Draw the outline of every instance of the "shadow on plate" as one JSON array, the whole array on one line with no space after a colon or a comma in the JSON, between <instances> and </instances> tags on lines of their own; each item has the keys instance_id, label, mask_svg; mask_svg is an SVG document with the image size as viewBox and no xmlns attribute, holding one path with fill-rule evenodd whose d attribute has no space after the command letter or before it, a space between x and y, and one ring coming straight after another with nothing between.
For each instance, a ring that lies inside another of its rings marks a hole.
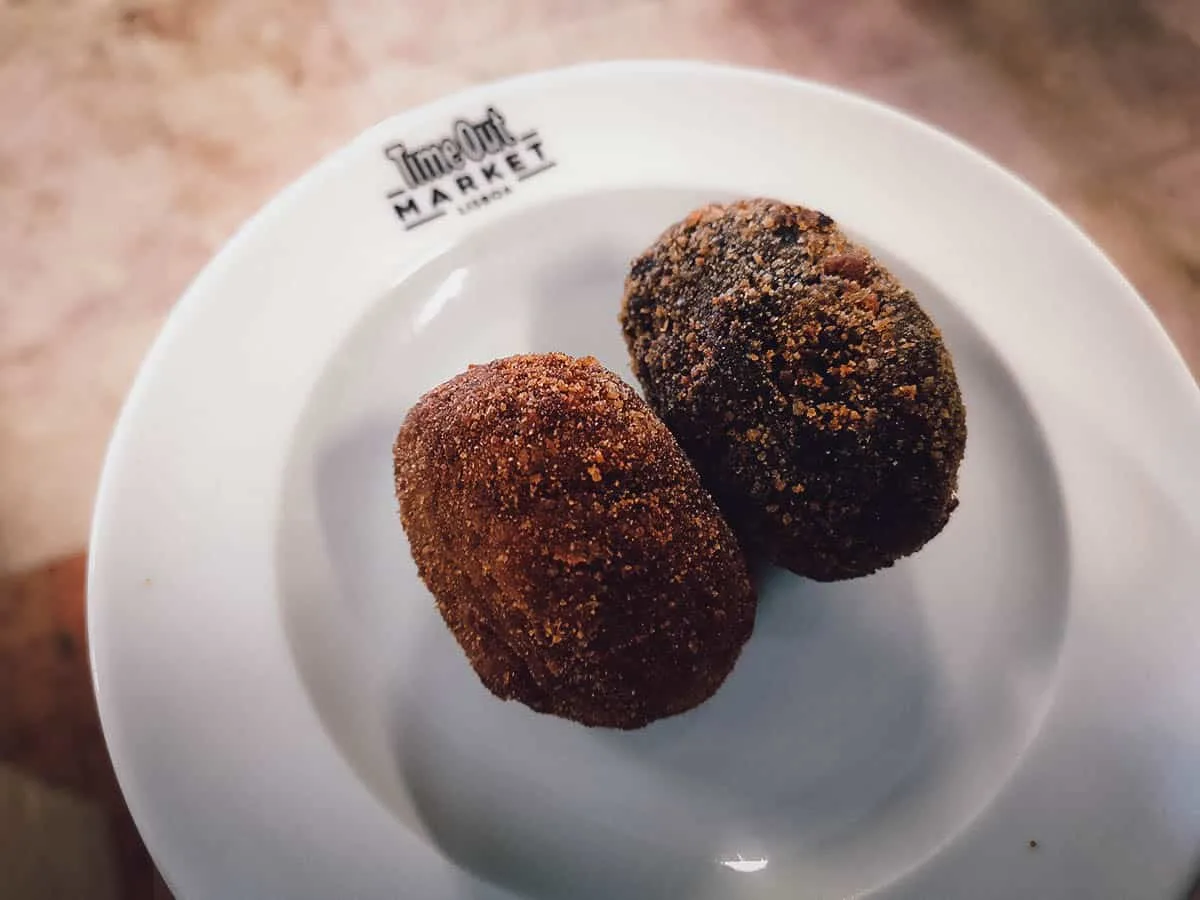
<instances>
[{"instance_id":1,"label":"shadow on plate","mask_svg":"<svg viewBox=\"0 0 1200 900\"><path fill-rule=\"evenodd\" d=\"M912 787L937 756L937 687L919 605L904 571L894 570L875 578L839 585L817 585L776 570L766 574L757 630L732 675L715 697L697 709L635 732L589 729L498 701L482 688L450 637L434 628L397 696L394 747L400 772L425 830L445 854L468 872L524 896L590 898L731 895L721 887L731 876L719 861L785 847L790 855L807 855Z\"/></svg>"}]
</instances>

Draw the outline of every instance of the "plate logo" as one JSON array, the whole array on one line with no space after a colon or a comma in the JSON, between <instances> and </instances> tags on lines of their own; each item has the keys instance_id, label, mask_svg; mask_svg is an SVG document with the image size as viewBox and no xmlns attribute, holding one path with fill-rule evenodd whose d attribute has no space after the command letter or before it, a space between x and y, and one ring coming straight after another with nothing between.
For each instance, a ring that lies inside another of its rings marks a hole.
<instances>
[{"instance_id":1,"label":"plate logo","mask_svg":"<svg viewBox=\"0 0 1200 900\"><path fill-rule=\"evenodd\" d=\"M388 193L387 197L405 230L411 230L436 220L449 213L468 214L510 196L516 185L552 169L557 163L547 156L537 129L514 136L504 115L492 105L478 118L460 118L453 122L448 132L436 140L411 146L403 142L391 143L382 151L403 179L404 185Z\"/></svg>"}]
</instances>

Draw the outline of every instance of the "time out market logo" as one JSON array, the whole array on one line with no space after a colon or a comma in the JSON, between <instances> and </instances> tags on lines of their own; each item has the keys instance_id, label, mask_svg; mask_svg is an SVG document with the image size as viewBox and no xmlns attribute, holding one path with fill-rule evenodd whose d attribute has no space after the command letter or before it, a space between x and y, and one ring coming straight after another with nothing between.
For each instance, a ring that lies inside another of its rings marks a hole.
<instances>
[{"instance_id":1,"label":"time out market logo","mask_svg":"<svg viewBox=\"0 0 1200 900\"><path fill-rule=\"evenodd\" d=\"M516 185L552 169L556 163L546 155L541 138L536 129L514 136L505 118L497 108L489 107L479 119L461 118L453 122L447 134L435 140L411 147L405 143L394 143L384 148L384 154L398 171L405 185L387 194L395 214L406 230L417 228L452 212L466 215L510 196Z\"/></svg>"}]
</instances>

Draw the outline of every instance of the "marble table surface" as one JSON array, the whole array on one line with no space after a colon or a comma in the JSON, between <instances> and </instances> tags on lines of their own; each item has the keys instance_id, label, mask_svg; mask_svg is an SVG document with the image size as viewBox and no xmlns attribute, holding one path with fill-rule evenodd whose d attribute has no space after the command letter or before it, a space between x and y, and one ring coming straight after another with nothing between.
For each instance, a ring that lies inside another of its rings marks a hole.
<instances>
[{"instance_id":1,"label":"marble table surface","mask_svg":"<svg viewBox=\"0 0 1200 900\"><path fill-rule=\"evenodd\" d=\"M392 113L482 80L573 62L623 57L698 58L775 68L850 88L901 107L973 143L1050 196L1086 229L1142 292L1193 368L1200 373L1200 3L1192 0L849 0L455 0L425 5L414 0L0 0L0 398L0 871L9 875L6 898L165 896L125 813L100 738L87 675L83 587L88 521L105 442L138 363L182 288L241 221L305 168L363 128Z\"/></svg>"}]
</instances>

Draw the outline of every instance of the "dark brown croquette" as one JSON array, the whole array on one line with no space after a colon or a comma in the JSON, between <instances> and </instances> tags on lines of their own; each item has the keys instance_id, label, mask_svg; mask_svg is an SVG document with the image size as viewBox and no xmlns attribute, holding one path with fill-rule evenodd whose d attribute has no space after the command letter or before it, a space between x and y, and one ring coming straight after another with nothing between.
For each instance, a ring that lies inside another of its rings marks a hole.
<instances>
[{"instance_id":1,"label":"dark brown croquette","mask_svg":"<svg viewBox=\"0 0 1200 900\"><path fill-rule=\"evenodd\" d=\"M848 239L829 216L806 208L762 199L703 207L671 227L631 265L620 317L634 367L650 405L671 429L700 472L748 552L816 580L833 580L867 575L920 548L943 528L956 505L957 473L966 441L965 413L952 362L938 330L913 296L868 252Z\"/></svg>"}]
</instances>

